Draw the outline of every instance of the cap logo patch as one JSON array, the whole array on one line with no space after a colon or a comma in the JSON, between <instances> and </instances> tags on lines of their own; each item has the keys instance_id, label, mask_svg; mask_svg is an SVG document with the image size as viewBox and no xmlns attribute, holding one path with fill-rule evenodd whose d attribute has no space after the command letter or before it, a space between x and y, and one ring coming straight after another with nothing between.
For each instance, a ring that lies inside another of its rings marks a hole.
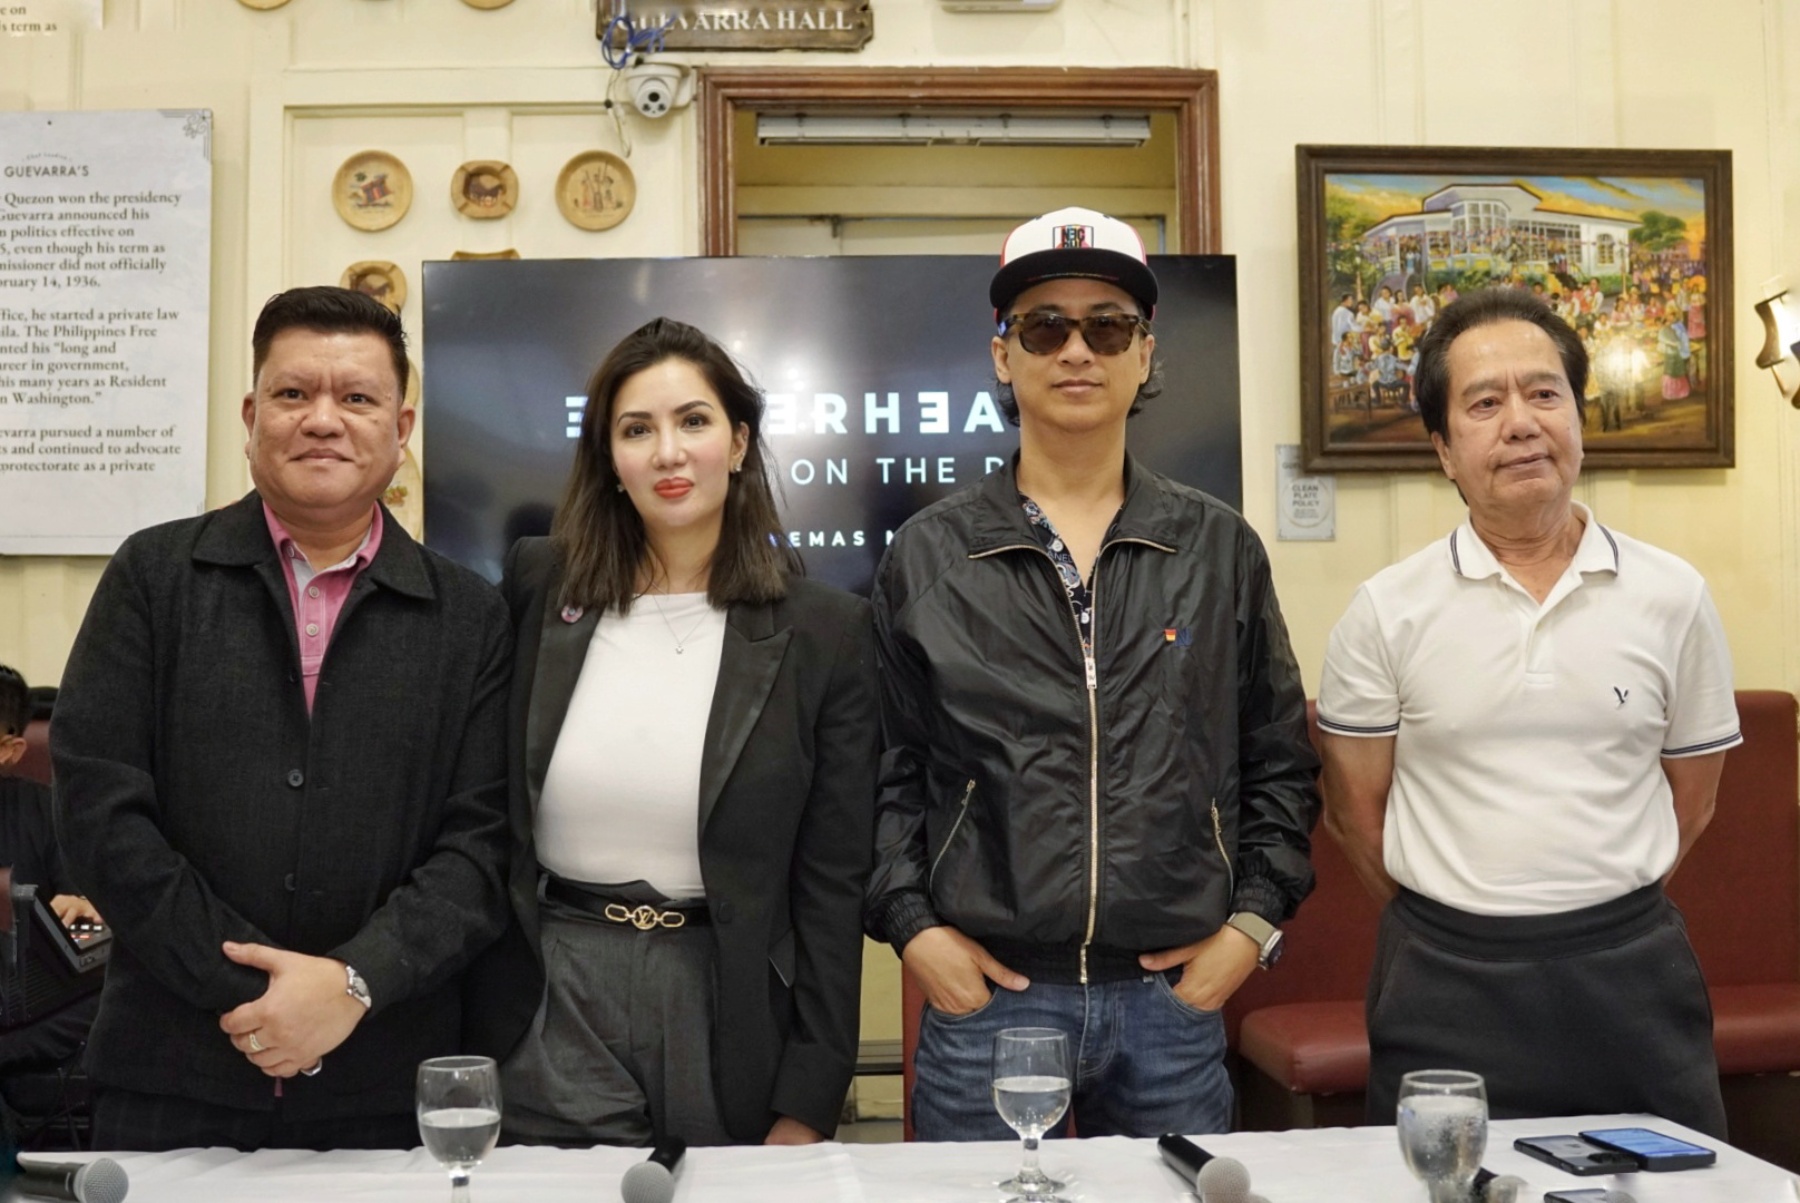
<instances>
[{"instance_id":1,"label":"cap logo patch","mask_svg":"<svg viewBox=\"0 0 1800 1203\"><path fill-rule=\"evenodd\" d=\"M1085 225L1064 225L1055 228L1053 232L1053 249L1090 249L1094 247L1093 234L1093 227Z\"/></svg>"}]
</instances>

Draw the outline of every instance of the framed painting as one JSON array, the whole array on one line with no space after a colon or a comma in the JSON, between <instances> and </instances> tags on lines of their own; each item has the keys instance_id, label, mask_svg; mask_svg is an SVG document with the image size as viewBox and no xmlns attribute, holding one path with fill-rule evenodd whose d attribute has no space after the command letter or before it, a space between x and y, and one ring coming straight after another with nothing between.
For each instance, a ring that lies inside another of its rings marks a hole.
<instances>
[{"instance_id":1,"label":"framed painting","mask_svg":"<svg viewBox=\"0 0 1800 1203\"><path fill-rule=\"evenodd\" d=\"M1413 396L1418 343L1443 307L1471 289L1510 285L1538 295L1579 332L1590 359L1583 433L1587 468L1733 467L1731 164L1730 151L1333 146L1297 146L1303 447L1306 471L1438 469Z\"/></svg>"}]
</instances>

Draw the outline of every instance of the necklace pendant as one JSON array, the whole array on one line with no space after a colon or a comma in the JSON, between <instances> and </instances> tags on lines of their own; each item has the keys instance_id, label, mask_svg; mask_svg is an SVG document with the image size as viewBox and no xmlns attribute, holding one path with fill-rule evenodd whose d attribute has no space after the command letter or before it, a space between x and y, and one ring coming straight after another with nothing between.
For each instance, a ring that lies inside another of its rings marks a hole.
<instances>
[{"instance_id":1,"label":"necklace pendant","mask_svg":"<svg viewBox=\"0 0 1800 1203\"><path fill-rule=\"evenodd\" d=\"M680 644L677 644L675 650L678 655L684 654L684 646Z\"/></svg>"}]
</instances>

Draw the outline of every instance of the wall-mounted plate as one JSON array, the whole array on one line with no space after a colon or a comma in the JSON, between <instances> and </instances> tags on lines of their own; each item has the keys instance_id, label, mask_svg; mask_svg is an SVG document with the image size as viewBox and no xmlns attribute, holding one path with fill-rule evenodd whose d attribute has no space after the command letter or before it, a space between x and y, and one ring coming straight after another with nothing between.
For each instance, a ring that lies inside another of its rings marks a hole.
<instances>
[{"instance_id":1,"label":"wall-mounted plate","mask_svg":"<svg viewBox=\"0 0 1800 1203\"><path fill-rule=\"evenodd\" d=\"M456 261L477 260L517 260L522 257L516 249L509 248L504 250L492 252L482 252L456 251L452 253L451 259Z\"/></svg>"},{"instance_id":2,"label":"wall-mounted plate","mask_svg":"<svg viewBox=\"0 0 1800 1203\"><path fill-rule=\"evenodd\" d=\"M400 268L392 262L380 260L355 262L345 269L340 279L340 286L362 292L376 300L396 314L400 312L407 298L408 288L406 277Z\"/></svg>"},{"instance_id":3,"label":"wall-mounted plate","mask_svg":"<svg viewBox=\"0 0 1800 1203\"><path fill-rule=\"evenodd\" d=\"M399 159L383 151L367 150L349 157L339 169L333 183L333 203L341 218L352 227L369 232L384 230L398 223L410 208L413 197L413 184L409 171Z\"/></svg>"},{"instance_id":4,"label":"wall-mounted plate","mask_svg":"<svg viewBox=\"0 0 1800 1203\"><path fill-rule=\"evenodd\" d=\"M558 207L565 219L578 228L591 231L607 230L623 222L635 206L636 190L634 175L625 160L607 151L590 151L573 157L560 172L556 186L556 196Z\"/></svg>"},{"instance_id":5,"label":"wall-mounted plate","mask_svg":"<svg viewBox=\"0 0 1800 1203\"><path fill-rule=\"evenodd\" d=\"M519 193L519 183L515 172L508 164L498 161L470 161L459 166L454 175L451 186L451 199L458 211L466 216L477 219L494 219L508 215L516 205Z\"/></svg>"}]
</instances>

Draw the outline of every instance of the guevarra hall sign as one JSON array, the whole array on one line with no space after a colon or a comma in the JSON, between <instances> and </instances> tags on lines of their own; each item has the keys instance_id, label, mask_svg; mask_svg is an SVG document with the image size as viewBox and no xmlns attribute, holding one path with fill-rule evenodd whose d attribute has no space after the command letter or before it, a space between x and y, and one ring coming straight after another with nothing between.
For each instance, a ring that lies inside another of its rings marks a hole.
<instances>
[{"instance_id":1,"label":"guevarra hall sign","mask_svg":"<svg viewBox=\"0 0 1800 1203\"><path fill-rule=\"evenodd\" d=\"M861 49L873 36L873 22L868 0L818 0L808 5L775 0L741 0L737 3L702 2L698 0L662 0L632 11L629 21L640 36L660 29L660 37L650 50L769 50L802 49L852 51ZM602 4L597 24L597 37L607 38L613 17Z\"/></svg>"}]
</instances>

